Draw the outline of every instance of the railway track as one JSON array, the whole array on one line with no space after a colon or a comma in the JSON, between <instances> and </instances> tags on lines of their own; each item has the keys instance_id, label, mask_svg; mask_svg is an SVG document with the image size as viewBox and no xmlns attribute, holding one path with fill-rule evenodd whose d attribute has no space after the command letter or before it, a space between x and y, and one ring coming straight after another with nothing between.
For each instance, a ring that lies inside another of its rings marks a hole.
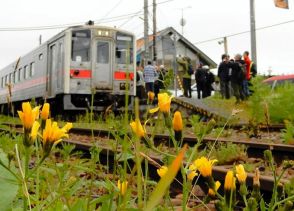
<instances>
[{"instance_id":1,"label":"railway track","mask_svg":"<svg viewBox=\"0 0 294 211\"><path fill-rule=\"evenodd\" d=\"M231 167L232 166L213 166L212 170L212 174L215 179L220 181L223 183L227 172ZM273 189L274 185L274 181L273 177L269 176L261 175L260 178L260 182L261 190L265 192L271 192ZM93 145L94 144L82 142L74 140L65 140L63 141L69 144L73 144L77 147L75 148L81 150L86 150L88 151ZM158 155L148 155L149 159L149 164L156 168L157 168L161 167L157 164L163 165L162 161L163 157ZM96 145L102 150L101 153L105 155L113 155L115 152L120 153L123 151L119 148L115 151L111 146L100 145ZM252 187L253 187L253 180L254 174L252 173L248 173L247 186ZM286 178L281 180L282 184L287 182Z\"/></svg>"},{"instance_id":2,"label":"railway track","mask_svg":"<svg viewBox=\"0 0 294 211\"><path fill-rule=\"evenodd\" d=\"M270 149L276 158L281 161L285 159L294 159L294 146L290 145L280 144L267 143L263 142L257 142L245 140L241 140L229 141L221 137L217 142L220 143L244 145L247 147L247 152L249 157L263 157L263 150ZM100 137L106 139L106 140L115 138L110 130L77 128L72 128L70 137L76 135L84 135L90 137L93 135L96 137ZM93 145L89 140L76 140L72 139L70 140L64 140L64 142L75 145L76 149L88 151ZM213 166L213 175L216 180L224 181L225 176L231 165L227 165L223 166ZM270 192L273 187L274 181L272 176L268 176L262 175L260 178L261 187L263 191ZM101 152L107 155L115 153L113 147L103 142L94 143L103 151ZM163 157L159 155L155 154L150 154L150 158L157 163L155 163L149 160L150 164L157 168L158 168L158 163L162 164ZM158 134L154 136L154 142L162 143L164 139L166 142L171 138L167 135L163 134ZM188 143L192 147L197 141L196 137L188 136L184 136L183 141L184 143ZM206 144L215 142L215 138L204 138L203 140L202 147L205 147ZM253 175L252 173L248 173L247 185L252 188ZM121 152L121 148L117 147L117 152ZM21 125L14 125L17 129ZM283 180L282 182L286 182L288 180Z\"/></svg>"},{"instance_id":3,"label":"railway track","mask_svg":"<svg viewBox=\"0 0 294 211\"><path fill-rule=\"evenodd\" d=\"M249 154L253 156L259 157L263 157L263 151L269 149L267 150L271 150L276 160L280 161L284 159L289 159L294 160L294 145L281 144L275 143L271 143L266 140L261 140L261 139L253 141L249 139L244 139L232 140L224 138L218 138L217 143L245 145ZM71 129L70 133L91 136L92 134L95 136L101 137L116 138L112 135L113 130L102 129L98 129L78 128L76 127ZM157 145L161 143L170 141L171 139L168 134L155 134L153 137L154 144ZM195 145L198 141L196 137L192 135L184 135L183 139L183 143L186 143L191 146ZM216 138L208 137L203 138L201 147L204 148L208 144L215 142ZM17 128L21 128L23 126L20 124L1 123L11 127ZM279 126L274 127L279 129ZM151 136L151 133L146 135Z\"/></svg>"}]
</instances>

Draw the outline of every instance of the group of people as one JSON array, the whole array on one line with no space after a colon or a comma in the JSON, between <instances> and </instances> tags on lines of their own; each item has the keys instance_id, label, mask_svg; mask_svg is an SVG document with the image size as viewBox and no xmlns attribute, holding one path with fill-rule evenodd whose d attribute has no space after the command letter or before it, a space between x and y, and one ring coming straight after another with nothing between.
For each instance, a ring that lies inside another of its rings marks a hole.
<instances>
[{"instance_id":1,"label":"group of people","mask_svg":"<svg viewBox=\"0 0 294 211\"><path fill-rule=\"evenodd\" d=\"M209 97L214 89L213 89L212 85L215 81L215 77L213 73L212 73L207 65L205 65L203 66L200 62L198 69L196 70L195 77L197 88L197 98L199 99Z\"/></svg>"},{"instance_id":2,"label":"group of people","mask_svg":"<svg viewBox=\"0 0 294 211\"><path fill-rule=\"evenodd\" d=\"M193 74L195 74L195 78L197 85L197 89L198 99L203 98L210 96L213 89L212 86L215 80L214 74L210 71L208 66L200 64L198 69L195 72L190 58L186 56L179 56L176 61L178 65L177 68L177 79L179 87L183 89L183 96L190 98L192 97L191 79ZM164 65L157 66L153 65L151 61L148 61L144 69L138 67L136 75L137 81L136 85L137 91L137 96L141 99L146 98L148 92L153 92L156 98L160 90L166 88L164 83L166 72Z\"/></svg>"},{"instance_id":3,"label":"group of people","mask_svg":"<svg viewBox=\"0 0 294 211\"><path fill-rule=\"evenodd\" d=\"M155 94L156 98L161 89L165 89L164 79L166 72L163 64L158 67L153 65L151 61L148 61L146 66L145 66L143 70L140 68L137 69L136 78L136 87L137 91L136 96L140 99L142 99L146 98L146 93L151 92Z\"/></svg>"},{"instance_id":4,"label":"group of people","mask_svg":"<svg viewBox=\"0 0 294 211\"><path fill-rule=\"evenodd\" d=\"M197 98L199 99L204 98L210 96L213 89L212 84L214 83L215 79L215 78L214 74L210 71L209 66L205 65L204 66L200 63L198 68L195 72L193 67L193 66L189 57L179 57L178 59L177 57L178 69L178 73L180 77L183 85L184 92L184 96L190 98L192 97L191 80L191 76L195 73L195 79L197 87Z\"/></svg>"},{"instance_id":5,"label":"group of people","mask_svg":"<svg viewBox=\"0 0 294 211\"><path fill-rule=\"evenodd\" d=\"M236 54L234 59L230 59L229 55L223 54L222 57L222 61L218 68L218 76L220 80L220 91L223 98L228 99L231 97L231 92L236 98L236 103L245 100L249 97L250 93L249 86L249 82L252 76L255 77L257 70L256 72L255 64L250 60L248 51L243 52L243 60L241 54Z\"/></svg>"}]
</instances>

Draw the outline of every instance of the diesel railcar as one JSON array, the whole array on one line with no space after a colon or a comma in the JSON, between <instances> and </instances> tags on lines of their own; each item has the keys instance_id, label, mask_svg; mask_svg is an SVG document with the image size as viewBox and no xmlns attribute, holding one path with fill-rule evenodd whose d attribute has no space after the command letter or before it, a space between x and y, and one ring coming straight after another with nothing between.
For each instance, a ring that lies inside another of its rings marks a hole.
<instances>
[{"instance_id":1,"label":"diesel railcar","mask_svg":"<svg viewBox=\"0 0 294 211\"><path fill-rule=\"evenodd\" d=\"M101 110L110 105L114 105L117 107L124 105L126 92L129 96L128 102L131 102L136 90L135 81L136 74L135 73L135 37L132 33L122 30L116 28L104 27L86 24L86 25L70 27L56 35L45 43L20 58L0 71L0 102L1 110L5 109L8 101L12 102L16 110L20 106L23 101L34 99L38 102L42 103L45 99L53 104L59 110L84 110L90 107L92 94L94 96L93 106L95 110Z\"/></svg>"}]
</instances>

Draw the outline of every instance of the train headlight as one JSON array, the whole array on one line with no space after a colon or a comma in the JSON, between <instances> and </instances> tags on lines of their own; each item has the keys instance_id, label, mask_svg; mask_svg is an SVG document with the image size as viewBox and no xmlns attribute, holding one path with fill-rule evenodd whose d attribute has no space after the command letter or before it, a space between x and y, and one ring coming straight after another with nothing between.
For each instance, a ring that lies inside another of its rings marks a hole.
<instances>
[{"instance_id":1,"label":"train headlight","mask_svg":"<svg viewBox=\"0 0 294 211\"><path fill-rule=\"evenodd\" d=\"M100 36L110 36L111 35L109 31L105 30L97 30L97 35Z\"/></svg>"}]
</instances>

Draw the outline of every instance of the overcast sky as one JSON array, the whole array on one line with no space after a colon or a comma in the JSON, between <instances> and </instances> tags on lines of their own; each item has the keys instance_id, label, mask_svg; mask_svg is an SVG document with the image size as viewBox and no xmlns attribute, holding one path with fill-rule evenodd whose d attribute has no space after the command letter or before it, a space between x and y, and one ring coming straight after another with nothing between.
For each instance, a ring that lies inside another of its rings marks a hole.
<instances>
[{"instance_id":1,"label":"overcast sky","mask_svg":"<svg viewBox=\"0 0 294 211\"><path fill-rule=\"evenodd\" d=\"M143 36L143 0L85 0L81 1L73 0L52 0L48 1L36 0L10 0L1 2L0 19L0 30L4 28L27 27L61 25L75 23L83 23L89 20L94 20L102 25L115 26L134 32L138 38ZM157 3L166 2L158 5L157 11L158 23L158 30L171 26L181 32L180 20L181 16L181 8L190 7L184 10L184 17L187 23L184 29L184 35L193 43L202 50L218 64L220 61L220 56L224 50L223 45L218 45L218 40L202 42L208 40L249 30L250 28L249 9L249 0L169 0L157 0ZM293 22L286 24L258 31L257 32L257 47L258 69L260 73L268 73L268 69L271 68L273 74L279 74L294 73L294 0L289 0L290 10L276 8L272 0L256 0L256 28L293 20ZM38 40L40 33L43 37L43 42L64 28L38 31L14 31L12 32L0 31L0 68L4 67L29 51L38 46ZM230 37L228 39L229 54L233 55L250 49L250 34L246 33L241 35ZM110 18L142 11L142 14L118 18L114 21ZM152 7L149 7L150 19L152 21ZM152 4L152 0L149 0L149 4Z\"/></svg>"}]
</instances>

